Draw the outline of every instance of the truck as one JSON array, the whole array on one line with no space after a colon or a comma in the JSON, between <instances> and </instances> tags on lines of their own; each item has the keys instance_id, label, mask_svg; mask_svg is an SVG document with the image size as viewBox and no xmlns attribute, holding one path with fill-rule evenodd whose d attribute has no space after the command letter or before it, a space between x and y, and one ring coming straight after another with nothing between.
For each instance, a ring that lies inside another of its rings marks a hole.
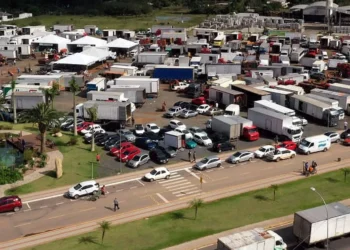
<instances>
[{"instance_id":1,"label":"truck","mask_svg":"<svg viewBox=\"0 0 350 250\"><path fill-rule=\"evenodd\" d=\"M51 89L53 87L51 86L42 86L30 85L16 84L14 91L17 92L37 93L43 93L47 90ZM12 92L11 84L7 84L2 86L2 93L5 98L6 99L7 99L11 98Z\"/></svg>"},{"instance_id":2,"label":"truck","mask_svg":"<svg viewBox=\"0 0 350 250\"><path fill-rule=\"evenodd\" d=\"M17 57L17 51L15 50L0 50L0 54L5 57L9 59L16 59Z\"/></svg>"},{"instance_id":3,"label":"truck","mask_svg":"<svg viewBox=\"0 0 350 250\"><path fill-rule=\"evenodd\" d=\"M168 57L168 53L166 52L143 52L136 55L136 59L137 63L148 64L164 64L164 62Z\"/></svg>"},{"instance_id":4,"label":"truck","mask_svg":"<svg viewBox=\"0 0 350 250\"><path fill-rule=\"evenodd\" d=\"M348 63L349 62L345 59L329 59L327 65L328 65L328 69L337 69L339 63L340 64Z\"/></svg>"},{"instance_id":5,"label":"truck","mask_svg":"<svg viewBox=\"0 0 350 250\"><path fill-rule=\"evenodd\" d=\"M125 85L138 85L146 90L146 94L149 96L157 96L159 92L159 79L157 78L151 78L147 76L122 76L122 77L115 79L114 82L116 86Z\"/></svg>"},{"instance_id":6,"label":"truck","mask_svg":"<svg viewBox=\"0 0 350 250\"><path fill-rule=\"evenodd\" d=\"M38 93L24 92L15 92L14 94L16 106L17 111L18 110L28 110L33 108L38 104L42 103L46 103L45 93L44 95L44 93L36 92ZM5 105L10 105L6 108L12 108L12 101L10 98Z\"/></svg>"},{"instance_id":7,"label":"truck","mask_svg":"<svg viewBox=\"0 0 350 250\"><path fill-rule=\"evenodd\" d=\"M156 66L153 72L153 78L158 78L161 80L193 80L194 78L194 68L192 67L169 66Z\"/></svg>"},{"instance_id":8,"label":"truck","mask_svg":"<svg viewBox=\"0 0 350 250\"><path fill-rule=\"evenodd\" d=\"M334 84L330 84L330 87L329 85L328 90L339 92L346 93L346 94L350 94L350 85L343 84L337 83L332 83Z\"/></svg>"},{"instance_id":9,"label":"truck","mask_svg":"<svg viewBox=\"0 0 350 250\"><path fill-rule=\"evenodd\" d=\"M134 86L124 85L120 85L116 86L112 86L112 88L107 89L106 93L107 92L120 92L124 93L125 98L129 99L130 101L136 105L136 107L143 107L141 106L145 103L146 97L146 92L145 88L141 88L140 86L132 87Z\"/></svg>"},{"instance_id":10,"label":"truck","mask_svg":"<svg viewBox=\"0 0 350 250\"><path fill-rule=\"evenodd\" d=\"M241 137L245 139L245 140L252 141L258 140L260 136L256 126L254 126L252 121L249 120L236 115L232 115L234 116L214 116L212 119L211 123L211 127L212 131L222 133L229 137L232 140L237 139Z\"/></svg>"},{"instance_id":11,"label":"truck","mask_svg":"<svg viewBox=\"0 0 350 250\"><path fill-rule=\"evenodd\" d=\"M295 93L288 91L281 90L274 88L263 87L265 86L261 87L257 87L260 89L270 93L271 95L271 99L273 102L286 107L287 106L288 106L290 96L291 96Z\"/></svg>"},{"instance_id":12,"label":"truck","mask_svg":"<svg viewBox=\"0 0 350 250\"><path fill-rule=\"evenodd\" d=\"M338 238L346 235L350 233L350 228L349 224L350 218L350 208L339 202L336 202L296 212L294 215L293 226L293 233L296 238L300 241L309 246L317 244L322 244L326 247L329 239ZM325 211L325 206L327 206L327 214Z\"/></svg>"},{"instance_id":13,"label":"truck","mask_svg":"<svg viewBox=\"0 0 350 250\"><path fill-rule=\"evenodd\" d=\"M235 233L231 235L222 237L218 239L217 244L217 250L287 250L287 244L283 240L281 236L274 232L270 230L265 230L262 228L257 228L239 233Z\"/></svg>"},{"instance_id":14,"label":"truck","mask_svg":"<svg viewBox=\"0 0 350 250\"><path fill-rule=\"evenodd\" d=\"M310 71L311 75L313 73L320 73L324 71L325 70L327 70L327 66L325 61L321 60L319 60L315 61L312 65L312 67Z\"/></svg>"},{"instance_id":15,"label":"truck","mask_svg":"<svg viewBox=\"0 0 350 250\"><path fill-rule=\"evenodd\" d=\"M261 100L271 100L271 94L262 90L249 86L248 86L241 84L234 84L236 85L231 85L231 89L234 90L241 92L245 94L245 98L244 103L241 103L247 107L253 107L254 105L254 101Z\"/></svg>"},{"instance_id":16,"label":"truck","mask_svg":"<svg viewBox=\"0 0 350 250\"><path fill-rule=\"evenodd\" d=\"M184 138L184 134L177 131L169 131L164 134L164 146L167 147L172 147L176 149L178 149L182 148L183 145L182 140Z\"/></svg>"},{"instance_id":17,"label":"truck","mask_svg":"<svg viewBox=\"0 0 350 250\"><path fill-rule=\"evenodd\" d=\"M311 68L314 62L318 60L317 58L309 57L304 56L304 58L303 56L300 60L300 64L305 67L310 68Z\"/></svg>"},{"instance_id":18,"label":"truck","mask_svg":"<svg viewBox=\"0 0 350 250\"><path fill-rule=\"evenodd\" d=\"M336 126L338 125L339 117L339 112L331 107L331 105L309 97L302 95L293 95L290 99L290 108L305 114L318 120L323 124L326 126Z\"/></svg>"},{"instance_id":19,"label":"truck","mask_svg":"<svg viewBox=\"0 0 350 250\"><path fill-rule=\"evenodd\" d=\"M205 64L205 73L206 73L208 77L213 77L220 74L241 74L242 69L242 65L239 63L225 63L217 64L211 63L213 64Z\"/></svg>"},{"instance_id":20,"label":"truck","mask_svg":"<svg viewBox=\"0 0 350 250\"><path fill-rule=\"evenodd\" d=\"M123 102L93 101L86 101L88 102L81 103L76 106L75 111L78 117L85 119L89 119L90 118L87 111L89 108L96 107L97 109L97 119L101 121L118 121L126 123L132 119L131 102Z\"/></svg>"},{"instance_id":21,"label":"truck","mask_svg":"<svg viewBox=\"0 0 350 250\"><path fill-rule=\"evenodd\" d=\"M269 110L288 116L295 116L296 114L294 110L287 108L278 104L274 103L271 101L263 100L259 100L261 101L255 101L254 104L254 108L263 108Z\"/></svg>"},{"instance_id":22,"label":"truck","mask_svg":"<svg viewBox=\"0 0 350 250\"><path fill-rule=\"evenodd\" d=\"M105 90L106 86L106 79L102 77L98 77L93 79L86 84L87 90L87 92L92 91L100 91Z\"/></svg>"},{"instance_id":23,"label":"truck","mask_svg":"<svg viewBox=\"0 0 350 250\"><path fill-rule=\"evenodd\" d=\"M318 89L320 88L316 88L311 90L311 94L314 94L320 96L326 97L330 99L337 100L339 103L339 107L341 107L349 116L350 112L350 94L337 92L328 90Z\"/></svg>"},{"instance_id":24,"label":"truck","mask_svg":"<svg viewBox=\"0 0 350 250\"><path fill-rule=\"evenodd\" d=\"M312 94L306 94L305 96L312 98L316 100L318 100L325 103L329 104L331 107L339 112L339 120L343 120L345 117L345 111L340 107L339 106L339 101L322 96L316 95L318 94L314 94L310 93Z\"/></svg>"},{"instance_id":25,"label":"truck","mask_svg":"<svg viewBox=\"0 0 350 250\"><path fill-rule=\"evenodd\" d=\"M87 94L87 100L98 101L117 101L121 102L128 101L128 98L125 98L124 93L120 92L109 92L93 91L89 91Z\"/></svg>"},{"instance_id":26,"label":"truck","mask_svg":"<svg viewBox=\"0 0 350 250\"><path fill-rule=\"evenodd\" d=\"M296 95L304 95L305 93L304 89L302 87L293 85L278 85L274 87L276 88L274 89L282 90L294 93Z\"/></svg>"},{"instance_id":27,"label":"truck","mask_svg":"<svg viewBox=\"0 0 350 250\"><path fill-rule=\"evenodd\" d=\"M187 96L191 98L196 98L200 96L201 96L202 93L204 89L204 85L203 84L195 83L191 83L188 87L186 93Z\"/></svg>"},{"instance_id":28,"label":"truck","mask_svg":"<svg viewBox=\"0 0 350 250\"><path fill-rule=\"evenodd\" d=\"M282 114L263 108L249 108L248 111L248 119L252 121L257 127L271 133L275 134L279 136L286 137L290 140L294 142L300 142L303 132L299 126L293 125L293 118L289 116Z\"/></svg>"}]
</instances>

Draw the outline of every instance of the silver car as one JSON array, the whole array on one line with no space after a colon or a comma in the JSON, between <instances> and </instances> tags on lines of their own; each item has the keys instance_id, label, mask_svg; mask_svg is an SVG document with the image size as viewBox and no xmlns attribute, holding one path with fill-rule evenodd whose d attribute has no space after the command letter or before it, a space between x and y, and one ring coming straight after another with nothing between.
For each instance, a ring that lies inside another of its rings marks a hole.
<instances>
[{"instance_id":1,"label":"silver car","mask_svg":"<svg viewBox=\"0 0 350 250\"><path fill-rule=\"evenodd\" d=\"M122 129L118 131L118 134L125 137L129 142L134 142L136 138L135 136L130 130L126 129Z\"/></svg>"},{"instance_id":2,"label":"silver car","mask_svg":"<svg viewBox=\"0 0 350 250\"><path fill-rule=\"evenodd\" d=\"M150 158L148 154L141 154L134 156L133 159L128 162L127 165L133 168L136 168L149 162Z\"/></svg>"},{"instance_id":3,"label":"silver car","mask_svg":"<svg viewBox=\"0 0 350 250\"><path fill-rule=\"evenodd\" d=\"M197 111L189 110L184 110L178 115L183 118L187 118L194 117L198 115L198 112Z\"/></svg>"},{"instance_id":4,"label":"silver car","mask_svg":"<svg viewBox=\"0 0 350 250\"><path fill-rule=\"evenodd\" d=\"M254 159L254 153L249 151L238 151L228 158L227 161L231 163L236 164L240 162L251 161Z\"/></svg>"},{"instance_id":5,"label":"silver car","mask_svg":"<svg viewBox=\"0 0 350 250\"><path fill-rule=\"evenodd\" d=\"M331 142L332 143L336 142L336 143L340 142L340 137L339 133L335 132L328 132L324 133L324 135L330 138Z\"/></svg>"},{"instance_id":6,"label":"silver car","mask_svg":"<svg viewBox=\"0 0 350 250\"><path fill-rule=\"evenodd\" d=\"M193 167L194 168L200 170L205 170L210 168L219 167L220 167L222 162L220 158L217 156L211 156L204 158L200 161L196 163Z\"/></svg>"},{"instance_id":7,"label":"silver car","mask_svg":"<svg viewBox=\"0 0 350 250\"><path fill-rule=\"evenodd\" d=\"M164 117L171 118L175 117L179 115L183 109L179 106L175 106L171 108L164 114Z\"/></svg>"}]
</instances>

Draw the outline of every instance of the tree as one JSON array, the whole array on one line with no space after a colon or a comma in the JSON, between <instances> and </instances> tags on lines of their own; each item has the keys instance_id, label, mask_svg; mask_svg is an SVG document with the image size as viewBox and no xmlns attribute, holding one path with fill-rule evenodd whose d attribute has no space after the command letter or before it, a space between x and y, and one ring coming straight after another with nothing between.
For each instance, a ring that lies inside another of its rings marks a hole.
<instances>
[{"instance_id":1,"label":"tree","mask_svg":"<svg viewBox=\"0 0 350 250\"><path fill-rule=\"evenodd\" d=\"M45 91L46 101L48 104L50 101L51 105L52 110L54 107L54 99L59 93L59 84L55 82L54 82L52 86L52 88L48 89Z\"/></svg>"},{"instance_id":2,"label":"tree","mask_svg":"<svg viewBox=\"0 0 350 250\"><path fill-rule=\"evenodd\" d=\"M15 94L16 81L12 80L11 83L11 92L12 90L11 96L11 100L13 112L14 123L16 124L17 122L17 113L16 102L14 92Z\"/></svg>"},{"instance_id":3,"label":"tree","mask_svg":"<svg viewBox=\"0 0 350 250\"><path fill-rule=\"evenodd\" d=\"M91 122L95 122L97 119L97 108L99 108L95 105L96 106L91 107L86 110L88 115L90 118ZM92 134L91 151L92 152L96 151L95 150L95 138L94 134Z\"/></svg>"},{"instance_id":4,"label":"tree","mask_svg":"<svg viewBox=\"0 0 350 250\"><path fill-rule=\"evenodd\" d=\"M189 207L192 208L196 209L195 210L195 216L194 220L195 219L197 218L198 210L201 206L203 206L204 203L202 199L195 199L197 198L193 199L189 204Z\"/></svg>"},{"instance_id":5,"label":"tree","mask_svg":"<svg viewBox=\"0 0 350 250\"><path fill-rule=\"evenodd\" d=\"M80 88L76 81L74 75L69 83L70 91L72 92L73 98L73 107L74 125L74 136L77 136L77 114L75 110L76 104L76 95Z\"/></svg>"},{"instance_id":6,"label":"tree","mask_svg":"<svg viewBox=\"0 0 350 250\"><path fill-rule=\"evenodd\" d=\"M40 132L41 138L41 149L40 151L42 155L45 152L46 146L46 133L50 126L56 125L60 124L58 119L61 115L61 113L50 107L50 105L43 103L39 103L39 104L31 109L24 112L20 119L24 121L25 122L30 122L34 124L38 124L38 128Z\"/></svg>"},{"instance_id":7,"label":"tree","mask_svg":"<svg viewBox=\"0 0 350 250\"><path fill-rule=\"evenodd\" d=\"M78 241L80 244L96 243L95 237L91 236L83 236L79 238Z\"/></svg>"},{"instance_id":8,"label":"tree","mask_svg":"<svg viewBox=\"0 0 350 250\"><path fill-rule=\"evenodd\" d=\"M342 168L341 171L343 172L344 176L344 182L348 181L347 180L347 176L350 172L350 168Z\"/></svg>"},{"instance_id":9,"label":"tree","mask_svg":"<svg viewBox=\"0 0 350 250\"><path fill-rule=\"evenodd\" d=\"M275 201L276 196L276 192L279 188L279 186L275 184L273 184L269 187L273 190L273 200Z\"/></svg>"},{"instance_id":10,"label":"tree","mask_svg":"<svg viewBox=\"0 0 350 250\"><path fill-rule=\"evenodd\" d=\"M101 241L103 245L103 242L105 234L106 231L110 230L111 226L111 223L107 221L103 221L99 223L100 228L102 231L102 236Z\"/></svg>"},{"instance_id":11,"label":"tree","mask_svg":"<svg viewBox=\"0 0 350 250\"><path fill-rule=\"evenodd\" d=\"M5 120L2 112L5 112L6 110L5 106L6 102L6 100L4 94L2 94L4 93L0 94L0 119Z\"/></svg>"}]
</instances>

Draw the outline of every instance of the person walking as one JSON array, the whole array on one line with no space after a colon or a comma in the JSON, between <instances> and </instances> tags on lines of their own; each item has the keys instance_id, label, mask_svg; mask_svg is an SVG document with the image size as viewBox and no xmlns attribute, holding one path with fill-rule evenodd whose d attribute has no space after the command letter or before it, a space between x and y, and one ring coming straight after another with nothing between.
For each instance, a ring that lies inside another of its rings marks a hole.
<instances>
[{"instance_id":1,"label":"person walking","mask_svg":"<svg viewBox=\"0 0 350 250\"><path fill-rule=\"evenodd\" d=\"M191 150L188 151L188 156L189 162L192 162L191 157Z\"/></svg>"},{"instance_id":2,"label":"person walking","mask_svg":"<svg viewBox=\"0 0 350 250\"><path fill-rule=\"evenodd\" d=\"M119 209L119 204L117 198L115 198L114 201L114 210L115 212L117 208L119 211L120 207Z\"/></svg>"},{"instance_id":3,"label":"person walking","mask_svg":"<svg viewBox=\"0 0 350 250\"><path fill-rule=\"evenodd\" d=\"M348 128L348 122L346 121L344 121L344 130L347 130Z\"/></svg>"},{"instance_id":4,"label":"person walking","mask_svg":"<svg viewBox=\"0 0 350 250\"><path fill-rule=\"evenodd\" d=\"M101 188L101 193L102 195L106 195L106 191L105 186L104 184Z\"/></svg>"},{"instance_id":5,"label":"person walking","mask_svg":"<svg viewBox=\"0 0 350 250\"><path fill-rule=\"evenodd\" d=\"M194 149L193 154L193 160L196 164L196 151Z\"/></svg>"}]
</instances>

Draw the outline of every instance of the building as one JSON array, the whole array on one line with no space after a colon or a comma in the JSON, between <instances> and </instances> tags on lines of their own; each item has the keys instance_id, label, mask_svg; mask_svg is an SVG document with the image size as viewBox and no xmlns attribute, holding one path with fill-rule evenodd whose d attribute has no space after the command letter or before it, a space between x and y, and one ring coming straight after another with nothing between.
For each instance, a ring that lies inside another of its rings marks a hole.
<instances>
[{"instance_id":1,"label":"building","mask_svg":"<svg viewBox=\"0 0 350 250\"><path fill-rule=\"evenodd\" d=\"M0 12L0 21L6 21L13 20L13 15L5 12Z\"/></svg>"}]
</instances>

